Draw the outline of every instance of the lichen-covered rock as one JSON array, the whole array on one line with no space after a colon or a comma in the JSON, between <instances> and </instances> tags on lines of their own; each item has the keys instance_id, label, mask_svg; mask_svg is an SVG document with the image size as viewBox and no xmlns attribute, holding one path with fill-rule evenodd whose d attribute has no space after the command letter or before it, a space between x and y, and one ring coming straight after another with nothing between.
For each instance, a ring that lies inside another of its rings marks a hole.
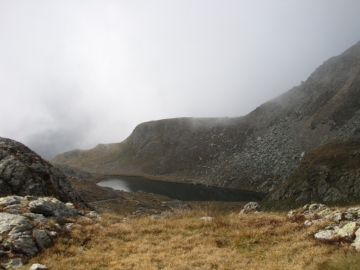
<instances>
[{"instance_id":1,"label":"lichen-covered rock","mask_svg":"<svg viewBox=\"0 0 360 270\"><path fill-rule=\"evenodd\" d=\"M27 229L25 230L32 229L33 226L31 222L26 218L22 216L18 215L11 214L7 213L0 213L0 234L6 233L10 231L15 227L19 227Z\"/></svg>"},{"instance_id":2,"label":"lichen-covered rock","mask_svg":"<svg viewBox=\"0 0 360 270\"><path fill-rule=\"evenodd\" d=\"M33 236L36 242L40 249L43 249L48 247L52 244L52 240L47 231L43 230L35 229L33 231Z\"/></svg>"},{"instance_id":3,"label":"lichen-covered rock","mask_svg":"<svg viewBox=\"0 0 360 270\"><path fill-rule=\"evenodd\" d=\"M310 213L317 213L324 210L328 209L328 207L326 205L322 204L315 203L310 205L308 210L309 210Z\"/></svg>"},{"instance_id":4,"label":"lichen-covered rock","mask_svg":"<svg viewBox=\"0 0 360 270\"><path fill-rule=\"evenodd\" d=\"M47 219L44 215L40 214L30 213L23 213L22 215L32 220L39 222L45 223L47 220Z\"/></svg>"},{"instance_id":5,"label":"lichen-covered rock","mask_svg":"<svg viewBox=\"0 0 360 270\"><path fill-rule=\"evenodd\" d=\"M24 232L11 235L6 241L4 245L7 249L8 248L17 253L20 253L31 257L37 254L38 250L37 246L36 245L31 236L31 231L24 231Z\"/></svg>"},{"instance_id":6,"label":"lichen-covered rock","mask_svg":"<svg viewBox=\"0 0 360 270\"><path fill-rule=\"evenodd\" d=\"M321 230L313 236L317 239L335 241L337 240L348 241L352 239L354 235L354 231L355 231L357 226L356 222L349 222L340 228L337 226L332 227L334 228L329 229Z\"/></svg>"},{"instance_id":7,"label":"lichen-covered rock","mask_svg":"<svg viewBox=\"0 0 360 270\"><path fill-rule=\"evenodd\" d=\"M333 214L333 221L336 222L340 222L343 218L343 213L339 212L337 212Z\"/></svg>"},{"instance_id":8,"label":"lichen-covered rock","mask_svg":"<svg viewBox=\"0 0 360 270\"><path fill-rule=\"evenodd\" d=\"M59 170L43 159L41 157L24 145L16 141L0 137L0 196L17 195L23 196L27 195L40 196L53 196L65 202L71 201L83 206L84 204L82 200L72 188L66 176ZM13 201L0 199L0 205L7 204L18 204L16 197L12 197Z\"/></svg>"},{"instance_id":9,"label":"lichen-covered rock","mask_svg":"<svg viewBox=\"0 0 360 270\"><path fill-rule=\"evenodd\" d=\"M352 239L355 230L357 225L356 226L356 222L350 222L348 223L338 230L336 234L342 239L344 239L348 240Z\"/></svg>"},{"instance_id":10,"label":"lichen-covered rock","mask_svg":"<svg viewBox=\"0 0 360 270\"><path fill-rule=\"evenodd\" d=\"M333 230L321 230L318 232L313 236L317 239L326 240L334 240L336 236L336 232Z\"/></svg>"},{"instance_id":11,"label":"lichen-covered rock","mask_svg":"<svg viewBox=\"0 0 360 270\"><path fill-rule=\"evenodd\" d=\"M247 203L244 207L245 208L241 210L239 214L243 214L259 212L261 211L261 209L260 205L256 202L251 202Z\"/></svg>"},{"instance_id":12,"label":"lichen-covered rock","mask_svg":"<svg viewBox=\"0 0 360 270\"><path fill-rule=\"evenodd\" d=\"M81 215L73 217L74 223L67 223L63 226L53 222L60 218L71 216L79 212L72 203L64 203L54 198L43 197L41 198L30 196L23 197L17 196L10 196L5 198L0 198L0 201L4 203L0 209L0 251L1 263L8 258L16 259L16 257L28 259L35 256L39 251L51 246L60 232L72 229L72 225L78 229L84 224L93 224L96 214L92 213L91 217L85 217L88 213L83 211ZM16 260L10 261L6 264L0 265L0 269L7 267L6 269L16 267L14 263L19 261L20 258ZM9 213L16 208L20 213L17 214ZM33 213L29 211L32 210L39 213ZM45 268L35 268L38 269L47 269ZM87 221L81 220L82 219L87 219ZM46 218L43 214L47 214Z\"/></svg>"},{"instance_id":13,"label":"lichen-covered rock","mask_svg":"<svg viewBox=\"0 0 360 270\"><path fill-rule=\"evenodd\" d=\"M55 198L49 198L45 197L47 198L40 198L29 203L29 208L32 213L41 214L45 216L63 217L72 216L77 214L77 210L75 208L71 208L69 209L64 203L60 201Z\"/></svg>"},{"instance_id":14,"label":"lichen-covered rock","mask_svg":"<svg viewBox=\"0 0 360 270\"><path fill-rule=\"evenodd\" d=\"M13 195L14 196L1 197L0 200L0 206L5 206L16 205L21 203L26 200L24 198L24 197Z\"/></svg>"}]
</instances>

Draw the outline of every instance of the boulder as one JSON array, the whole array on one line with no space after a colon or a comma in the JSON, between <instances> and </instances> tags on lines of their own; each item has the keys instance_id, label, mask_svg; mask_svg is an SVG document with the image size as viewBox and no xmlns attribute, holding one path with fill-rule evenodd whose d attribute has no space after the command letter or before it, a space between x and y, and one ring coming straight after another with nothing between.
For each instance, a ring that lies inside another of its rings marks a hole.
<instances>
[{"instance_id":1,"label":"boulder","mask_svg":"<svg viewBox=\"0 0 360 270\"><path fill-rule=\"evenodd\" d=\"M65 202L71 201L84 206L86 205L79 196L72 188L69 181L63 173L48 162L42 159L41 157L24 145L16 141L0 137L0 197L11 195L16 195L23 196L27 195L40 196L53 196ZM13 196L12 198L4 199L0 199L0 205L7 204L7 205L18 204L18 197Z\"/></svg>"},{"instance_id":2,"label":"boulder","mask_svg":"<svg viewBox=\"0 0 360 270\"><path fill-rule=\"evenodd\" d=\"M321 230L318 232L313 236L317 239L324 240L334 240L336 236L336 234L334 230Z\"/></svg>"},{"instance_id":3,"label":"boulder","mask_svg":"<svg viewBox=\"0 0 360 270\"><path fill-rule=\"evenodd\" d=\"M354 232L357 226L355 222L349 222L342 227L340 228L337 226L333 227L335 228L329 229L321 230L313 236L317 239L335 241L340 240L347 241L352 239L354 235Z\"/></svg>"},{"instance_id":4,"label":"boulder","mask_svg":"<svg viewBox=\"0 0 360 270\"><path fill-rule=\"evenodd\" d=\"M20 196L12 195L14 196L9 196L0 198L0 206L7 206L21 204L26 199Z\"/></svg>"},{"instance_id":5,"label":"boulder","mask_svg":"<svg viewBox=\"0 0 360 270\"><path fill-rule=\"evenodd\" d=\"M0 213L0 234L2 234L11 231L14 227L18 227L25 228L25 230L31 230L33 226L31 222L26 218L20 215L16 215L7 213Z\"/></svg>"},{"instance_id":6,"label":"boulder","mask_svg":"<svg viewBox=\"0 0 360 270\"><path fill-rule=\"evenodd\" d=\"M34 229L33 232L33 236L39 248L42 249L49 247L52 243L52 240L47 231L45 230Z\"/></svg>"},{"instance_id":7,"label":"boulder","mask_svg":"<svg viewBox=\"0 0 360 270\"><path fill-rule=\"evenodd\" d=\"M244 207L245 208L241 210L239 214L245 214L259 212L261 211L261 209L260 205L256 202L251 202L247 203Z\"/></svg>"},{"instance_id":8,"label":"boulder","mask_svg":"<svg viewBox=\"0 0 360 270\"><path fill-rule=\"evenodd\" d=\"M29 203L29 208L31 212L37 214L41 214L46 217L50 216L57 217L64 217L73 216L77 214L77 210L74 208L69 209L64 203L55 198L49 198L45 197L47 198L40 198Z\"/></svg>"},{"instance_id":9,"label":"boulder","mask_svg":"<svg viewBox=\"0 0 360 270\"><path fill-rule=\"evenodd\" d=\"M4 245L5 247L10 249L14 252L23 254L27 256L32 257L37 254L38 250L37 246L36 245L31 236L31 231L26 231L24 232L11 235L6 241Z\"/></svg>"}]
</instances>

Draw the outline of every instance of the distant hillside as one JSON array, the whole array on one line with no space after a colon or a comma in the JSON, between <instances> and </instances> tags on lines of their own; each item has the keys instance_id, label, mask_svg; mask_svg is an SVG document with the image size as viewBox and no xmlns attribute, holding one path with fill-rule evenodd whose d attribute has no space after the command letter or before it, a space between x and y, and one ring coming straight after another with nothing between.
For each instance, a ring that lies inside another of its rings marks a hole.
<instances>
[{"instance_id":1,"label":"distant hillside","mask_svg":"<svg viewBox=\"0 0 360 270\"><path fill-rule=\"evenodd\" d=\"M100 145L90 150L74 150L59 155L50 162L77 167L95 173L135 175L141 175L149 178L176 181L201 182L210 185L266 192L271 192L291 175L298 166L303 156L307 153L322 145L340 138L348 139L360 133L360 41L340 55L326 61L312 73L308 79L284 94L262 105L244 117L204 119L192 118L183 118L154 121L140 124L126 140L120 143Z\"/></svg>"}]
</instances>

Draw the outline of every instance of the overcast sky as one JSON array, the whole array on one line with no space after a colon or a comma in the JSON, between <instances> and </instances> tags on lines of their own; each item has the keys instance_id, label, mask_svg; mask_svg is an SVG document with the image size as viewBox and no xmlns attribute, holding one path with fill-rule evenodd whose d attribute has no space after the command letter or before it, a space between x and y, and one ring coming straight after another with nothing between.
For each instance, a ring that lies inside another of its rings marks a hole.
<instances>
[{"instance_id":1,"label":"overcast sky","mask_svg":"<svg viewBox=\"0 0 360 270\"><path fill-rule=\"evenodd\" d=\"M65 1L42 1L0 0L0 136L19 140L49 160L58 153L77 148L88 149L100 143L119 142L127 138L138 123L153 120L178 117L232 117L245 115L260 105L299 84L327 59L339 54L360 40L360 0L305 0L291 1L221 0L105 1Z\"/></svg>"}]
</instances>

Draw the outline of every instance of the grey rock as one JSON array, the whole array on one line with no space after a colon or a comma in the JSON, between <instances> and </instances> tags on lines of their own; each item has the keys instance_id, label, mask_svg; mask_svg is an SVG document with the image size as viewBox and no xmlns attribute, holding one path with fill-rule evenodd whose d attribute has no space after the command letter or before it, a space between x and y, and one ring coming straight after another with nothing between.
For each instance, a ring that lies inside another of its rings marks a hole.
<instances>
[{"instance_id":1,"label":"grey rock","mask_svg":"<svg viewBox=\"0 0 360 270\"><path fill-rule=\"evenodd\" d=\"M85 215L87 216L85 217L96 218L100 218L100 215L95 211L91 211Z\"/></svg>"},{"instance_id":2,"label":"grey rock","mask_svg":"<svg viewBox=\"0 0 360 270\"><path fill-rule=\"evenodd\" d=\"M241 210L239 214L245 214L259 212L261 211L261 209L260 205L256 202L251 202L247 203L244 207L245 208Z\"/></svg>"},{"instance_id":3,"label":"grey rock","mask_svg":"<svg viewBox=\"0 0 360 270\"><path fill-rule=\"evenodd\" d=\"M27 195L26 194L25 199L28 201L32 201L38 199L38 197Z\"/></svg>"},{"instance_id":4,"label":"grey rock","mask_svg":"<svg viewBox=\"0 0 360 270\"><path fill-rule=\"evenodd\" d=\"M321 204L314 203L316 204L311 204L309 207L309 212L312 213L316 213L326 209L327 209L329 208L325 205Z\"/></svg>"},{"instance_id":5,"label":"grey rock","mask_svg":"<svg viewBox=\"0 0 360 270\"><path fill-rule=\"evenodd\" d=\"M336 234L334 230L321 230L318 232L313 236L317 239L326 240L333 240L336 236Z\"/></svg>"},{"instance_id":6,"label":"grey rock","mask_svg":"<svg viewBox=\"0 0 360 270\"><path fill-rule=\"evenodd\" d=\"M33 226L31 222L26 218L22 216L18 215L11 214L7 213L0 213L0 234L2 234L8 232L17 226L20 226L32 229Z\"/></svg>"},{"instance_id":7,"label":"grey rock","mask_svg":"<svg viewBox=\"0 0 360 270\"><path fill-rule=\"evenodd\" d=\"M304 225L309 226L310 226L317 223L323 222L323 220L321 219L316 219L314 220L305 220Z\"/></svg>"},{"instance_id":8,"label":"grey rock","mask_svg":"<svg viewBox=\"0 0 360 270\"><path fill-rule=\"evenodd\" d=\"M74 209L68 209L64 203L55 198L50 198L44 197L46 198L40 198L36 200L29 203L29 208L32 213L35 213L44 215L45 217L49 216L60 217L64 217L76 215L77 211L74 211Z\"/></svg>"},{"instance_id":9,"label":"grey rock","mask_svg":"<svg viewBox=\"0 0 360 270\"><path fill-rule=\"evenodd\" d=\"M16 195L23 196L27 195L36 196L54 196L63 201L69 201L84 205L83 201L74 191L65 175L23 144L12 140L0 137L0 197L11 195ZM15 204L19 203L16 197L13 197L14 201L9 204ZM4 199L0 199L0 204L4 203Z\"/></svg>"},{"instance_id":10,"label":"grey rock","mask_svg":"<svg viewBox=\"0 0 360 270\"><path fill-rule=\"evenodd\" d=\"M4 205L11 206L9 205L19 204L23 202L24 200L24 198L20 196L12 195L14 196L9 196L0 198L0 206L6 206Z\"/></svg>"},{"instance_id":11,"label":"grey rock","mask_svg":"<svg viewBox=\"0 0 360 270\"><path fill-rule=\"evenodd\" d=\"M13 214L22 214L22 212L19 206L17 205L10 205L4 208L4 209Z\"/></svg>"},{"instance_id":12,"label":"grey rock","mask_svg":"<svg viewBox=\"0 0 360 270\"><path fill-rule=\"evenodd\" d=\"M32 264L32 266L28 269L31 270L47 270L48 268L44 265L36 263L37 264Z\"/></svg>"},{"instance_id":13,"label":"grey rock","mask_svg":"<svg viewBox=\"0 0 360 270\"><path fill-rule=\"evenodd\" d=\"M343 214L339 212L335 213L333 215L333 221L338 222L340 222L342 220Z\"/></svg>"},{"instance_id":14,"label":"grey rock","mask_svg":"<svg viewBox=\"0 0 360 270\"><path fill-rule=\"evenodd\" d=\"M49 247L52 243L52 239L51 238L47 232L48 231L35 229L33 231L33 236L39 248L42 249Z\"/></svg>"},{"instance_id":15,"label":"grey rock","mask_svg":"<svg viewBox=\"0 0 360 270\"><path fill-rule=\"evenodd\" d=\"M22 215L30 219L35 221L44 223L48 220L45 216L41 214L29 213L23 213Z\"/></svg>"},{"instance_id":16,"label":"grey rock","mask_svg":"<svg viewBox=\"0 0 360 270\"><path fill-rule=\"evenodd\" d=\"M340 239L345 240L350 240L354 236L354 232L357 226L355 222L349 222L342 227L340 228L336 226L332 229L321 230L313 236L317 239L328 240L336 240Z\"/></svg>"},{"instance_id":17,"label":"grey rock","mask_svg":"<svg viewBox=\"0 0 360 270\"><path fill-rule=\"evenodd\" d=\"M32 232L30 231L25 231L25 232L14 234L9 237L6 241L4 245L5 247L10 249L14 252L21 253L28 256L32 257L37 254L38 250L38 249L30 234Z\"/></svg>"},{"instance_id":18,"label":"grey rock","mask_svg":"<svg viewBox=\"0 0 360 270\"><path fill-rule=\"evenodd\" d=\"M6 269L19 268L23 266L22 259L20 258L15 258L13 259L12 259L7 263L2 264Z\"/></svg>"}]
</instances>

